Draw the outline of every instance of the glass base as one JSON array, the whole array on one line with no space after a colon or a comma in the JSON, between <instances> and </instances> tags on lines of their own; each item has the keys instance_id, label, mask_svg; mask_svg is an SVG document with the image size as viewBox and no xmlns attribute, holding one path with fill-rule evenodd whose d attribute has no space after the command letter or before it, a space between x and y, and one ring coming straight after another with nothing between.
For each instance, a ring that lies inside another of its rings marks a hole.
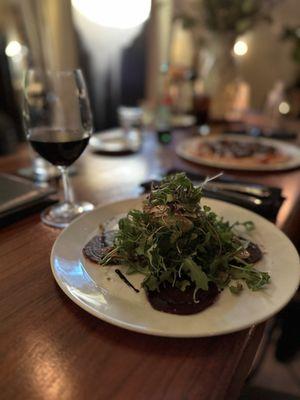
<instances>
[{"instance_id":1,"label":"glass base","mask_svg":"<svg viewBox=\"0 0 300 400\"><path fill-rule=\"evenodd\" d=\"M90 211L94 209L94 205L88 202L83 202L72 204L71 203L63 202L48 208L41 213L41 218L42 222L50 226L58 228L64 228L70 224L76 218L86 212Z\"/></svg>"}]
</instances>

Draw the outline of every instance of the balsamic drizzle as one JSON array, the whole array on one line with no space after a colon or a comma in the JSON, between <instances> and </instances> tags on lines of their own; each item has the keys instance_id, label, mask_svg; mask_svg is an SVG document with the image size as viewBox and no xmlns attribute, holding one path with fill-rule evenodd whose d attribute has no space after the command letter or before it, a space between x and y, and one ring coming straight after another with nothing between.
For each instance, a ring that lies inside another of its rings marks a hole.
<instances>
[{"instance_id":1,"label":"balsamic drizzle","mask_svg":"<svg viewBox=\"0 0 300 400\"><path fill-rule=\"evenodd\" d=\"M125 284L126 282L126 285L133 289L137 294L138 292L139 294L140 290L136 289L124 275L119 269L116 269L115 271L116 273Z\"/></svg>"}]
</instances>

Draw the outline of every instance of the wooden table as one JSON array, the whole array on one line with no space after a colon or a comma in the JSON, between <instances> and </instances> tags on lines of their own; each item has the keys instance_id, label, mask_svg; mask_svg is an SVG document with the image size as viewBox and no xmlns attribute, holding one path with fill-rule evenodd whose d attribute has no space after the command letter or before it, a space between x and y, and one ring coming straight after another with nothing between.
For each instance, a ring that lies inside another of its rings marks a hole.
<instances>
[{"instance_id":1,"label":"wooden table","mask_svg":"<svg viewBox=\"0 0 300 400\"><path fill-rule=\"evenodd\" d=\"M236 398L245 380L263 333L263 325L232 334L218 337L199 339L172 339L149 336L130 332L105 323L86 313L68 299L57 286L52 276L49 263L50 250L59 231L41 224L38 213L0 230L0 376L0 399L71 399L166 400L191 399L208 400ZM118 157L99 156L86 151L79 163L79 173L72 179L78 199L87 200L100 204L137 195L139 183L171 167L183 168L204 173L209 171L181 160L174 155L173 146L159 146L154 135L149 134L142 152L134 155ZM245 179L281 186L287 198L279 214L277 224L294 240L299 232L298 219L300 212L300 170L273 174L242 174ZM27 149L24 145L16 155L0 158L0 171L13 172L29 163Z\"/></svg>"}]
</instances>

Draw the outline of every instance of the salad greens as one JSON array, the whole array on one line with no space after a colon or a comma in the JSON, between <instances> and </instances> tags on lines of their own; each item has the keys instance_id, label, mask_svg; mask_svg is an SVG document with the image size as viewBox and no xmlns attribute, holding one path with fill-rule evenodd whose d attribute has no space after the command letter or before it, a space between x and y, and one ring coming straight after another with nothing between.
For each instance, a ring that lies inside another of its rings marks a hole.
<instances>
[{"instance_id":1,"label":"salad greens","mask_svg":"<svg viewBox=\"0 0 300 400\"><path fill-rule=\"evenodd\" d=\"M190 285L195 286L194 299L197 289L208 290L210 282L214 282L220 290L228 286L232 293L238 294L243 288L244 282L250 290L259 290L270 281L270 277L268 273L256 270L253 265L246 260L249 255L246 249L249 242L241 237L235 229L239 226L246 231L254 230L254 225L251 221L230 223L218 216L207 206L200 204L202 193L202 187L194 187L192 183L183 172L164 178L158 186L154 186L144 202L142 211L136 210L131 210L126 217L119 220L119 228L114 239L113 249L102 259L101 264L118 263L128 266L128 273L141 273L145 275L143 285L148 291L159 290L165 281L169 283L183 291Z\"/></svg>"}]
</instances>

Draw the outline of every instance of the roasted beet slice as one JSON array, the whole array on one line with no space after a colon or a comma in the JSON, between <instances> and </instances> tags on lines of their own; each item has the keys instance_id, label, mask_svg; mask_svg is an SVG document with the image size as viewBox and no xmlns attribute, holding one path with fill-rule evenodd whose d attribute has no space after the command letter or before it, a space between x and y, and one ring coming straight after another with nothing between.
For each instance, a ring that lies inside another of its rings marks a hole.
<instances>
[{"instance_id":1,"label":"roasted beet slice","mask_svg":"<svg viewBox=\"0 0 300 400\"><path fill-rule=\"evenodd\" d=\"M87 243L83 249L83 255L88 258L91 262L99 263L100 261L107 253L111 248L105 245L105 244L103 239L104 238L99 235L95 236Z\"/></svg>"},{"instance_id":2,"label":"roasted beet slice","mask_svg":"<svg viewBox=\"0 0 300 400\"><path fill-rule=\"evenodd\" d=\"M147 298L154 309L169 313L183 315L187 315L199 313L214 303L220 293L217 287L214 283L210 282L208 291L206 291L199 289L196 294L196 303L193 297L195 286L191 286L182 291L168 283L161 286L159 291L150 291L146 290Z\"/></svg>"},{"instance_id":3,"label":"roasted beet slice","mask_svg":"<svg viewBox=\"0 0 300 400\"><path fill-rule=\"evenodd\" d=\"M252 242L250 242L246 250L249 254L249 257L246 258L246 261L250 263L255 263L261 260L263 256L262 252L258 245Z\"/></svg>"}]
</instances>

